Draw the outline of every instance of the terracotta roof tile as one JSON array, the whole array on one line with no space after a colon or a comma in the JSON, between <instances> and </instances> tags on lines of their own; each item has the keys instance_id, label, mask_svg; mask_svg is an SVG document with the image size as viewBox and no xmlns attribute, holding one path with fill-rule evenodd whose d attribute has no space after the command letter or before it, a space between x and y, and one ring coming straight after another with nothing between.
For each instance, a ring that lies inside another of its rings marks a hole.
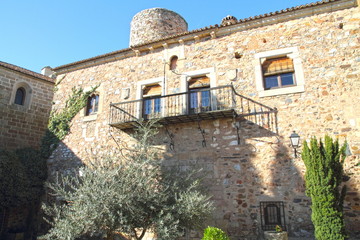
<instances>
[{"instance_id":1,"label":"terracotta roof tile","mask_svg":"<svg viewBox=\"0 0 360 240\"><path fill-rule=\"evenodd\" d=\"M54 79L51 78L46 76L32 71L15 65L0 61L0 66L1 66L8 69L25 74L26 75L30 76L43 80L53 83L54 83Z\"/></svg>"},{"instance_id":2,"label":"terracotta roof tile","mask_svg":"<svg viewBox=\"0 0 360 240\"><path fill-rule=\"evenodd\" d=\"M52 69L55 71L68 67L87 62L118 54L119 53L126 52L134 48L138 48L144 46L167 40L178 37L189 35L195 33L201 32L207 30L226 27L230 25L220 26L217 24L212 25L198 29L193 30L163 38L153 41L133 46L129 48L124 49L97 56L90 58L71 63L59 66ZM259 19L281 14L295 11L316 6L330 3L340 1L342 0L324 0L306 4L297 6L273 12L263 14L238 20L236 23L230 24L231 25L241 24L245 22L251 21L255 19Z\"/></svg>"}]
</instances>

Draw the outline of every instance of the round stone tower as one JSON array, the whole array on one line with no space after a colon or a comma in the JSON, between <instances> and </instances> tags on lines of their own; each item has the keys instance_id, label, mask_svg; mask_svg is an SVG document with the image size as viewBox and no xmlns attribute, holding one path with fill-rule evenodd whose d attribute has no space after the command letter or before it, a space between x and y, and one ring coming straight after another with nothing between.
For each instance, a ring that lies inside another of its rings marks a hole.
<instances>
[{"instance_id":1,"label":"round stone tower","mask_svg":"<svg viewBox=\"0 0 360 240\"><path fill-rule=\"evenodd\" d=\"M188 25L184 18L178 14L172 11L162 8L150 8L142 11L136 14L133 18L131 22L130 31L130 46L138 45L157 40L173 35L179 34L188 31Z\"/></svg>"}]
</instances>

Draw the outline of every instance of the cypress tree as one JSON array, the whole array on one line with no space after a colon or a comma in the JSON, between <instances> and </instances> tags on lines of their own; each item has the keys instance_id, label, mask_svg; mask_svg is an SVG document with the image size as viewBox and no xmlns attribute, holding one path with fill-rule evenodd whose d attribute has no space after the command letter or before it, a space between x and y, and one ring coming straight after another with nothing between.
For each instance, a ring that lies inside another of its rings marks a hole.
<instances>
[{"instance_id":1,"label":"cypress tree","mask_svg":"<svg viewBox=\"0 0 360 240\"><path fill-rule=\"evenodd\" d=\"M337 139L335 142L331 137L325 135L325 145L320 139L319 143L315 137L311 139L310 146L304 141L303 147L302 158L305 164L306 168L305 180L306 184L306 192L307 196L311 197L312 203L312 213L311 217L315 230L315 236L317 240L341 240L346 238L344 221L343 220L343 201L345 193L345 186L341 188L343 173L343 164L345 157L346 142L341 148Z\"/></svg>"}]
</instances>

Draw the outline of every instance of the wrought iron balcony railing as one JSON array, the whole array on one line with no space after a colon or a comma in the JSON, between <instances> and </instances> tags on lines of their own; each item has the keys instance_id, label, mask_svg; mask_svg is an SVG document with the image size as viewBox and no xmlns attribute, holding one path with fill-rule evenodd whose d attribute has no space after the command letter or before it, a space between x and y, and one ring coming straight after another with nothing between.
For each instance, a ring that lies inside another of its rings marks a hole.
<instances>
[{"instance_id":1,"label":"wrought iron balcony railing","mask_svg":"<svg viewBox=\"0 0 360 240\"><path fill-rule=\"evenodd\" d=\"M132 128L140 121L144 120L157 119L160 123L165 124L178 123L194 121L213 119L228 117L236 117L240 115L249 116L258 113L270 113L277 110L275 110L236 93L232 85L218 87L198 89L182 93L146 98L138 100L116 103L111 103L110 108L110 125L122 129Z\"/></svg>"}]
</instances>

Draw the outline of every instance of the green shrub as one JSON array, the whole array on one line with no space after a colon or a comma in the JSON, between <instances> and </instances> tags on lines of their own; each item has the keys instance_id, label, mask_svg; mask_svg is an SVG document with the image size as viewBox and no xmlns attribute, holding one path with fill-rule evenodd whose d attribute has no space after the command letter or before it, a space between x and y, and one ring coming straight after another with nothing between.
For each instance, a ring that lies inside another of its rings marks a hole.
<instances>
[{"instance_id":1,"label":"green shrub","mask_svg":"<svg viewBox=\"0 0 360 240\"><path fill-rule=\"evenodd\" d=\"M202 239L203 240L230 240L230 239L225 232L218 228L214 227L207 227L204 231L204 235Z\"/></svg>"},{"instance_id":2,"label":"green shrub","mask_svg":"<svg viewBox=\"0 0 360 240\"><path fill-rule=\"evenodd\" d=\"M345 157L346 142L341 148L339 145L338 141L333 141L331 137L325 135L325 141L320 140L319 143L316 138L312 138L310 142L310 147L305 141L302 154L302 158L305 164L306 168L305 180L306 184L306 194L312 199L312 214L311 218L315 228L315 236L317 240L342 240L346 238L343 216L343 204L346 188L342 187L343 169L343 164Z\"/></svg>"}]
</instances>

